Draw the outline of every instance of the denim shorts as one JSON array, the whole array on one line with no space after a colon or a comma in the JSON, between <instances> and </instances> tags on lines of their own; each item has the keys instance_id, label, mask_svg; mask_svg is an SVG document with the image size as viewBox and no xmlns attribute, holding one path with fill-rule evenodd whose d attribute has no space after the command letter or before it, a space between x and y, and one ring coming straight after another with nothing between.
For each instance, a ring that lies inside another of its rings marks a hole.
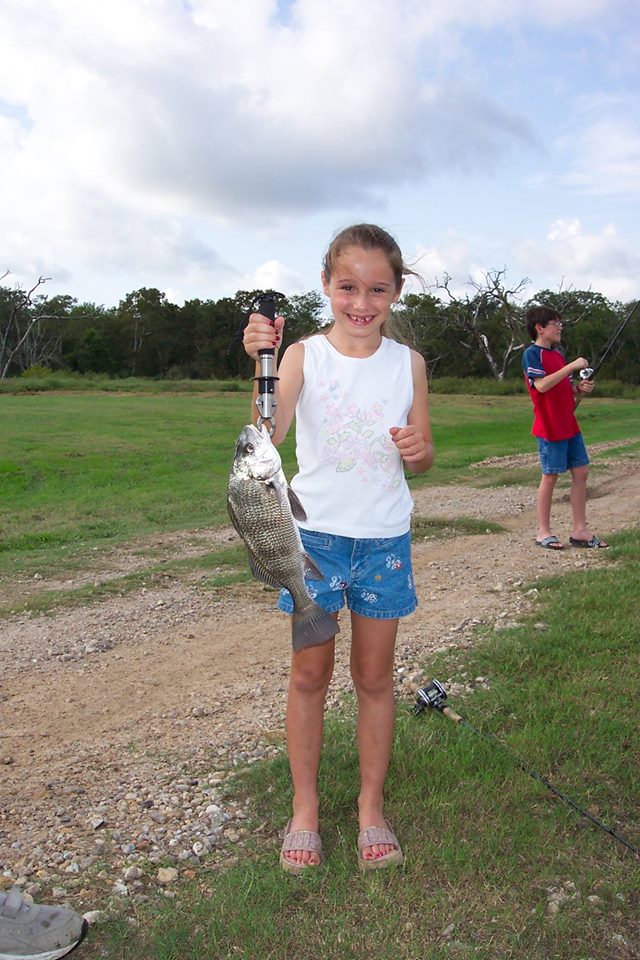
<instances>
[{"instance_id":1,"label":"denim shorts","mask_svg":"<svg viewBox=\"0 0 640 960\"><path fill-rule=\"evenodd\" d=\"M543 474L558 474L574 468L588 465L590 461L587 453L582 434L578 433L569 439L557 441L549 441L542 438L537 438L539 454Z\"/></svg>"},{"instance_id":2,"label":"denim shorts","mask_svg":"<svg viewBox=\"0 0 640 960\"><path fill-rule=\"evenodd\" d=\"M345 601L351 611L362 616L377 619L395 619L412 613L417 608L417 599L414 587L410 552L411 542L410 533L391 538L371 539L357 539L301 529L300 534L305 551L316 564L325 578L321 580L306 578L306 584L312 598L326 611L334 613L343 608ZM293 613L293 603L288 591L282 589L277 607L287 613Z\"/></svg>"}]
</instances>

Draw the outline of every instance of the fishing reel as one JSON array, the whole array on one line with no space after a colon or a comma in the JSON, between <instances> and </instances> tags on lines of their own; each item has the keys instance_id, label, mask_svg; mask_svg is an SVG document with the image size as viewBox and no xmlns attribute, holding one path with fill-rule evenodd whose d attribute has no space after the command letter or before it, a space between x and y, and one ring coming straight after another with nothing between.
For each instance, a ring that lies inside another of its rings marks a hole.
<instances>
[{"instance_id":1,"label":"fishing reel","mask_svg":"<svg viewBox=\"0 0 640 960\"><path fill-rule=\"evenodd\" d=\"M595 372L594 368L589 367L579 370L579 376L581 380L591 380L593 377Z\"/></svg>"},{"instance_id":2,"label":"fishing reel","mask_svg":"<svg viewBox=\"0 0 640 960\"><path fill-rule=\"evenodd\" d=\"M434 679L426 687L418 689L416 693L416 703L413 710L414 714L419 715L426 710L431 709L443 710L443 706L444 702L447 698L447 694L442 684L438 681Z\"/></svg>"}]
</instances>

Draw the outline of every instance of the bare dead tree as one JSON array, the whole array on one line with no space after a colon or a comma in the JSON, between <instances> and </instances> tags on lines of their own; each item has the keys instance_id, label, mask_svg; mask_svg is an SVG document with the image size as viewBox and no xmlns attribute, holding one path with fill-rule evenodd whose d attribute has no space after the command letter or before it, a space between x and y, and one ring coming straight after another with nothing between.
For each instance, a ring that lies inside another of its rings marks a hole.
<instances>
[{"instance_id":1,"label":"bare dead tree","mask_svg":"<svg viewBox=\"0 0 640 960\"><path fill-rule=\"evenodd\" d=\"M496 380L503 380L513 355L524 348L523 331L519 300L523 291L530 282L528 278L523 278L513 288L508 288L504 282L506 269L486 271L482 281L470 279L470 284L475 293L459 297L451 291L452 278L447 273L434 286L448 297L447 321L461 335L460 344L469 351L481 350ZM496 343L495 320L500 335L500 343Z\"/></svg>"},{"instance_id":2,"label":"bare dead tree","mask_svg":"<svg viewBox=\"0 0 640 960\"><path fill-rule=\"evenodd\" d=\"M38 330L46 320L59 318L56 314L49 313L47 309L47 298L36 299L36 291L52 278L40 276L32 288L26 291L16 289L5 318L0 318L0 379L5 379L12 365L27 347L27 352L32 358L36 355L35 350L38 345L42 346L43 352L38 357L38 362L42 362L42 357L50 354L53 344L45 337L37 335ZM0 284L9 274L8 270L0 278Z\"/></svg>"}]
</instances>

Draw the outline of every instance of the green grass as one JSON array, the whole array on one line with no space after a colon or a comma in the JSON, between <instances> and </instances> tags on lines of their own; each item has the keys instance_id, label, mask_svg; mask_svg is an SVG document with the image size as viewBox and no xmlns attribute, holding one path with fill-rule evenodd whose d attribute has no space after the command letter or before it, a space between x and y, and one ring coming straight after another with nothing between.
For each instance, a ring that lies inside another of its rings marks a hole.
<instances>
[{"instance_id":1,"label":"green grass","mask_svg":"<svg viewBox=\"0 0 640 960\"><path fill-rule=\"evenodd\" d=\"M252 765L235 788L252 796L255 822L268 824L230 870L202 867L192 885L180 882L176 901L153 895L93 930L82 951L88 960L215 960L219 958L401 960L457 958L549 960L631 960L638 957L639 862L615 841L554 798L544 786L526 775L508 752L437 715L413 716L410 699L400 704L387 806L408 855L404 870L360 878L355 861L357 775L353 707L329 715L321 778L326 865L300 881L278 871L276 832L287 820L291 796L286 757ZM202 551L201 556L162 562L155 549L146 554L143 537L161 532L210 528L226 524L225 486L236 436L249 417L249 395L231 392L142 392L4 393L0 469L1 573L57 572L99 562L103 549L139 541L145 569L63 595L42 595L41 609L138 588L148 578L206 573L202 589L222 590L245 564L238 546ZM498 738L582 805L640 845L637 715L639 684L637 631L640 584L640 534L618 535L602 564L541 586L541 605L522 628L482 635L475 646L430 659L425 674L447 681L487 676L491 685L451 704L477 729ZM536 482L538 470L474 471L470 465L488 457L535 452L528 397L452 396L435 393L430 401L438 461L432 472L411 484ZM593 398L578 411L588 445L604 441L640 440L640 405L637 401ZM482 532L490 525L463 518L444 521L415 517L418 536L444 536ZM548 889L575 884L556 919L546 915ZM286 473L295 469L292 436L282 450ZM606 458L630 452L621 442ZM549 629L532 629L542 619Z\"/></svg>"},{"instance_id":2,"label":"green grass","mask_svg":"<svg viewBox=\"0 0 640 960\"><path fill-rule=\"evenodd\" d=\"M0 380L0 394L16 394L54 392L77 392L140 393L152 394L177 393L201 394L215 392L250 392L252 388L250 380L149 379L133 377L115 378L102 374L81 374L63 371L51 371L43 367L34 367L21 376ZM451 394L501 397L499 396L527 395L526 386L516 364L510 377L502 381L489 377L459 377L437 376L430 378L430 391L435 394ZM597 381L598 396L640 400L640 385L614 380L605 380L599 377Z\"/></svg>"},{"instance_id":3,"label":"green grass","mask_svg":"<svg viewBox=\"0 0 640 960\"><path fill-rule=\"evenodd\" d=\"M198 556L177 560L170 547L155 548L154 535L227 526L226 483L236 438L251 411L248 393L51 393L2 396L3 431L0 443L0 575L26 583L36 575L66 579L79 569L106 570L104 581L75 588L7 591L0 602L0 619L16 612L47 612L125 594L172 575L199 574L198 587L216 592L249 578L244 553L236 547L232 557L224 546L208 550L205 543ZM527 397L435 396L430 401L437 456L434 468L426 476L410 477L410 486L457 483L500 486L515 483L535 485L539 475L537 467L472 468L481 459L533 452L530 403ZM640 449L640 402L598 399L582 407L588 443L617 439L627 443L605 453L608 459ZM416 535L436 539L500 528L462 517L447 521L417 515L413 522ZM119 545L137 544L144 559L135 570L114 574L108 552ZM290 477L295 470L293 430L281 450L285 472Z\"/></svg>"},{"instance_id":4,"label":"green grass","mask_svg":"<svg viewBox=\"0 0 640 960\"><path fill-rule=\"evenodd\" d=\"M237 434L249 417L250 399L246 394L215 394L210 396L89 394L69 395L54 393L45 395L3 396L4 429L0 454L0 570L37 570L43 565L56 570L81 565L94 548L168 531L220 526L229 522L226 510L226 482ZM292 437L283 449L285 465L292 469Z\"/></svg>"},{"instance_id":5,"label":"green grass","mask_svg":"<svg viewBox=\"0 0 640 960\"><path fill-rule=\"evenodd\" d=\"M0 445L0 572L34 572L42 568L63 570L83 565L98 549L158 532L216 527L227 524L226 483L236 437L249 416L250 400L246 393L179 394L55 393L2 396L3 430ZM410 480L412 485L460 482L487 482L487 477L469 469L471 464L487 457L533 452L530 403L527 397L434 396L430 400L437 460L429 475ZM588 444L606 440L640 440L640 403L634 401L593 399L581 407L581 421ZM290 476L295 468L293 431L282 448L284 471ZM532 481L538 471L523 473Z\"/></svg>"},{"instance_id":6,"label":"green grass","mask_svg":"<svg viewBox=\"0 0 640 960\"><path fill-rule=\"evenodd\" d=\"M640 588L640 531L618 535L605 563L538 585L541 599L522 627L481 635L474 646L434 656L425 665L425 674L446 682L486 676L490 689L471 683L472 692L450 703L484 738L434 712L415 717L410 697L399 705L393 759L387 786L388 810L406 851L404 868L363 877L358 874L355 853L358 774L353 707L329 715L320 778L325 864L303 879L285 875L278 869L276 832L287 820L291 796L285 755L249 767L235 787L252 797L255 824L266 822L265 839L244 850L236 866L210 873L204 865L192 885L181 885L175 901L158 896L133 909L138 925L131 927L121 913L93 932L83 950L88 960L221 960L225 958L311 960L323 957L350 960L437 960L472 957L481 960L631 960L639 955L640 859L562 802L518 766L518 757L636 846L640 846L639 742L636 729L640 682L637 630ZM566 895L557 917L548 914L550 891L562 889Z\"/></svg>"}]
</instances>

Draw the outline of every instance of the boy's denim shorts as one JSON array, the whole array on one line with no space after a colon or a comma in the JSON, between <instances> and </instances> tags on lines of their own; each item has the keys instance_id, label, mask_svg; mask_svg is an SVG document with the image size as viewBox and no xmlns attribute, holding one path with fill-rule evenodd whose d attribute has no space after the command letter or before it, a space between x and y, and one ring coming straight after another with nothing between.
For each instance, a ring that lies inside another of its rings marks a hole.
<instances>
[{"instance_id":1,"label":"boy's denim shorts","mask_svg":"<svg viewBox=\"0 0 640 960\"><path fill-rule=\"evenodd\" d=\"M543 474L558 474L574 468L588 465L590 461L587 453L582 434L578 433L569 439L557 441L550 441L537 437L539 455Z\"/></svg>"},{"instance_id":2,"label":"boy's denim shorts","mask_svg":"<svg viewBox=\"0 0 640 960\"><path fill-rule=\"evenodd\" d=\"M325 576L322 580L305 578L310 595L326 611L334 613L343 608L345 601L351 611L362 616L378 619L395 619L412 613L417 608L417 599L414 587L410 550L411 542L410 533L391 538L371 539L357 539L301 529L300 533L304 549ZM293 613L292 598L288 591L282 589L277 607L287 613Z\"/></svg>"}]
</instances>

